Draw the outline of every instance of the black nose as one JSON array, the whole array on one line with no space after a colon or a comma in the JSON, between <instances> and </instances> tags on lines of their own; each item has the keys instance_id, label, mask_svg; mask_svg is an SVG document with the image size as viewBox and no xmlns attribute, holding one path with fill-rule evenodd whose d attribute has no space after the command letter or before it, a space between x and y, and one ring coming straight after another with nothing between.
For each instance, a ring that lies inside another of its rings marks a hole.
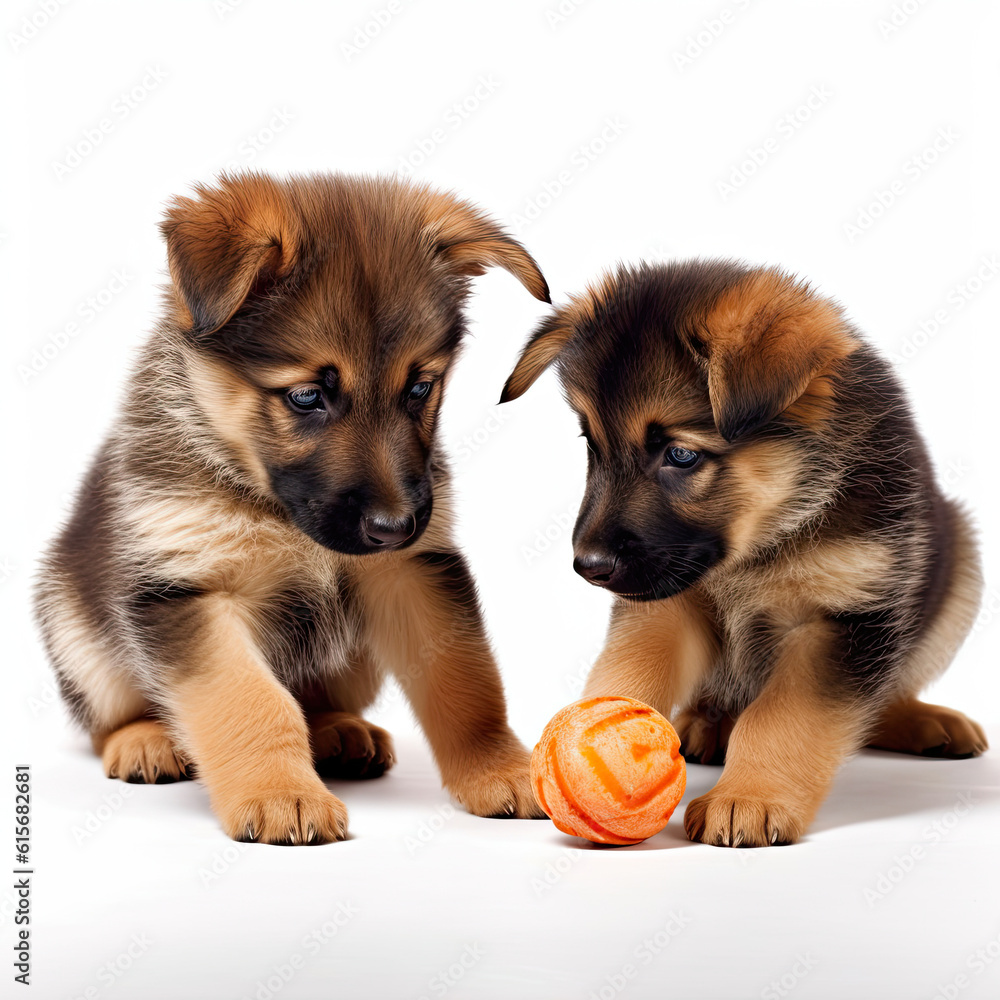
<instances>
[{"instance_id":1,"label":"black nose","mask_svg":"<svg viewBox=\"0 0 1000 1000\"><path fill-rule=\"evenodd\" d=\"M618 566L618 561L617 557L605 552L592 551L579 554L574 560L573 569L593 585L605 587L610 584Z\"/></svg>"},{"instance_id":2,"label":"black nose","mask_svg":"<svg viewBox=\"0 0 1000 1000\"><path fill-rule=\"evenodd\" d=\"M363 517L362 522L362 529L369 543L376 547L390 548L400 545L413 535L416 527L416 519L412 515L401 518L393 518L377 514Z\"/></svg>"}]
</instances>

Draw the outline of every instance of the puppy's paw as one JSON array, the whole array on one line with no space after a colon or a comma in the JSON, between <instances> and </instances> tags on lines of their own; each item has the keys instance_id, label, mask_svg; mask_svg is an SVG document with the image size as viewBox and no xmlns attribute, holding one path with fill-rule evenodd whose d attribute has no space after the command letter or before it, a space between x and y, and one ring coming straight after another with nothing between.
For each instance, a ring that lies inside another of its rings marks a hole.
<instances>
[{"instance_id":1,"label":"puppy's paw","mask_svg":"<svg viewBox=\"0 0 1000 1000\"><path fill-rule=\"evenodd\" d=\"M893 751L933 757L964 758L981 755L988 747L988 742L982 727L959 711L945 707L925 703L914 699L894 704L887 709L870 741L869 746Z\"/></svg>"},{"instance_id":2,"label":"puppy's paw","mask_svg":"<svg viewBox=\"0 0 1000 1000\"><path fill-rule=\"evenodd\" d=\"M166 727L161 721L143 719L127 724L106 737L101 752L105 774L110 778L118 778L133 783L171 783L191 777L193 772L190 764L174 746Z\"/></svg>"},{"instance_id":3,"label":"puppy's paw","mask_svg":"<svg viewBox=\"0 0 1000 1000\"><path fill-rule=\"evenodd\" d=\"M359 716L345 712L327 712L311 715L308 719L312 751L317 771L325 777L348 779L363 779L379 777L389 769L395 761L392 737L387 731L368 722Z\"/></svg>"},{"instance_id":4,"label":"puppy's paw","mask_svg":"<svg viewBox=\"0 0 1000 1000\"><path fill-rule=\"evenodd\" d=\"M326 843L344 839L347 832L348 816L345 804L318 782L316 788L310 784L299 789L291 788L274 789L244 796L216 807L225 832L234 840L279 845L302 845Z\"/></svg>"},{"instance_id":5,"label":"puppy's paw","mask_svg":"<svg viewBox=\"0 0 1000 1000\"><path fill-rule=\"evenodd\" d=\"M689 763L720 765L724 763L729 739L735 720L730 714L710 705L699 705L681 711L676 717L674 725L681 741L681 753Z\"/></svg>"},{"instance_id":6,"label":"puppy's paw","mask_svg":"<svg viewBox=\"0 0 1000 1000\"><path fill-rule=\"evenodd\" d=\"M445 782L447 788L466 810L478 816L498 818L543 818L545 814L536 800L529 781L529 752L515 741L512 746L507 746L480 760L473 761Z\"/></svg>"},{"instance_id":7,"label":"puppy's paw","mask_svg":"<svg viewBox=\"0 0 1000 1000\"><path fill-rule=\"evenodd\" d=\"M808 824L808 819L797 805L778 802L777 797L738 796L730 794L717 787L687 804L684 816L685 831L690 839L714 846L739 847L758 847L794 843L802 836Z\"/></svg>"}]
</instances>

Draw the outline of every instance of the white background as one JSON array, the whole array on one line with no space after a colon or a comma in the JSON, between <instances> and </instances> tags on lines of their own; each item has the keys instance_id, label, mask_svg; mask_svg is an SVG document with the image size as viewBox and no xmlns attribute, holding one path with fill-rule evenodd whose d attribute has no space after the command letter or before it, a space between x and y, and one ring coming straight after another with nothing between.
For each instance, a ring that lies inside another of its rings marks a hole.
<instances>
[{"instance_id":1,"label":"white background","mask_svg":"<svg viewBox=\"0 0 1000 1000\"><path fill-rule=\"evenodd\" d=\"M1000 746L996 425L998 346L997 214L997 8L986 2L850 2L652 3L405 0L336 3L70 2L48 17L41 2L4 7L2 90L6 100L0 244L5 442L0 597L4 618L4 773L27 761L34 771L34 996L49 998L303 997L772 997L987 998L1000 994L1000 879L995 850L1000 811L995 750L979 761L939 762L868 753L849 763L805 842L790 848L732 852L685 842L679 811L663 833L636 849L584 850L546 823L484 821L452 810L397 691L388 692L376 717L398 734L399 768L377 783L334 787L351 808L353 840L313 850L229 846L196 784L144 788L109 782L59 706L26 609L29 579L115 409L124 372L155 317L165 258L155 227L166 198L223 169L404 171L473 198L513 228L541 264L558 302L616 261L720 254L785 265L841 300L860 327L897 360L948 491L976 512L985 552L988 600L976 632L930 697L978 716ZM502 271L480 279L470 308L472 335L446 405L444 430L460 488L460 535L477 576L519 734L530 745L553 712L576 697L603 634L609 598L573 576L568 526L583 490L584 444L550 374L514 405L493 406L523 341L545 310ZM717 769L690 767L689 798L713 784ZM4 956L11 955L10 890L0 890ZM110 125L88 153L86 132Z\"/></svg>"}]
</instances>

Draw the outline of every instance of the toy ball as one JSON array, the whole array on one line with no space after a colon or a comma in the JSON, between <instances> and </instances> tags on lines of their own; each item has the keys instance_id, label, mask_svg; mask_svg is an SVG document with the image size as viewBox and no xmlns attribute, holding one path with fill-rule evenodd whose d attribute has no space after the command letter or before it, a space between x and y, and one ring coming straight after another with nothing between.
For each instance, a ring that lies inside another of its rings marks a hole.
<instances>
[{"instance_id":1,"label":"toy ball","mask_svg":"<svg viewBox=\"0 0 1000 1000\"><path fill-rule=\"evenodd\" d=\"M530 774L533 789L540 806L562 832L598 843L620 845L636 844L659 832L666 824L685 791L687 765L679 753L680 739L669 721L651 707L639 701L622 697L585 698L560 710L549 722L531 756Z\"/></svg>"}]
</instances>

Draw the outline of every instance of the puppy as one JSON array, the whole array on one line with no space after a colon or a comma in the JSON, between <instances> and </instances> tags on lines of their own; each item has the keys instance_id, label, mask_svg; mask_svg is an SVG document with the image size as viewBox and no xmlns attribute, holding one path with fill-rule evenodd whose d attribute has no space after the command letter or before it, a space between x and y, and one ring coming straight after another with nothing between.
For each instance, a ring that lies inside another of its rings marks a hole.
<instances>
[{"instance_id":1,"label":"puppy","mask_svg":"<svg viewBox=\"0 0 1000 1000\"><path fill-rule=\"evenodd\" d=\"M907 753L952 757L979 755L987 747L982 729L959 712L919 702L917 693L946 668L976 618L982 585L976 546L966 514L942 496L898 380L890 367L848 322L837 306L779 270L732 262L693 262L619 269L554 313L528 342L504 390L503 400L517 398L553 361L588 444L588 485L573 536L576 572L616 595L607 642L587 681L585 696L626 695L674 716L689 760L726 763L717 786L687 806L684 825L690 838L714 845L754 846L793 842L806 831L845 756L865 744Z\"/></svg>"},{"instance_id":2,"label":"puppy","mask_svg":"<svg viewBox=\"0 0 1000 1000\"><path fill-rule=\"evenodd\" d=\"M504 696L467 565L454 544L449 472L435 442L435 427L448 375L467 326L463 313L471 277L496 264L510 271L538 300L549 301L546 282L530 255L477 209L453 196L396 180L329 175L281 180L244 172L172 203L162 224L171 271L162 318L127 384L119 418L86 478L71 518L47 555L37 587L37 616L71 714L88 729L108 776L139 782L172 781L196 768L225 831L232 838L298 844L339 840L347 831L347 811L319 776L377 777L394 762L390 736L361 717L388 673L400 680L431 745L445 785L468 810L479 815L538 815L527 777L528 755L507 724Z\"/></svg>"}]
</instances>

